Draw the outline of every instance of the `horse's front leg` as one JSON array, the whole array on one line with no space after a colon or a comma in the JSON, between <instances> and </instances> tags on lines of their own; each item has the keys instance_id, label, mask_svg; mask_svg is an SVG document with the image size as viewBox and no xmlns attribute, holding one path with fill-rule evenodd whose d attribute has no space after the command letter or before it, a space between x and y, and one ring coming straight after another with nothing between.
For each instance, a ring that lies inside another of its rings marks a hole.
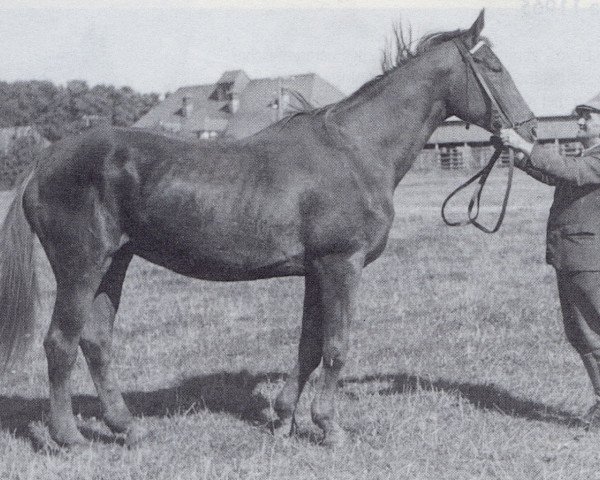
<instances>
[{"instance_id":1,"label":"horse's front leg","mask_svg":"<svg viewBox=\"0 0 600 480\"><path fill-rule=\"evenodd\" d=\"M295 413L298 401L305 385L312 372L319 366L322 357L323 335L322 329L323 323L323 310L320 295L319 275L315 267L309 265L305 275L305 286L302 325L298 351L297 363L290 373L283 388L277 398L274 406L281 422L280 431L284 434L292 434L295 426Z\"/></svg>"},{"instance_id":2,"label":"horse's front leg","mask_svg":"<svg viewBox=\"0 0 600 480\"><path fill-rule=\"evenodd\" d=\"M323 445L334 446L344 441L346 435L339 425L336 420L335 395L341 370L345 363L349 346L349 332L352 321L356 315L358 299L358 289L365 258L362 252L349 255L336 254L314 260L319 282L319 294L323 312L323 323L322 327L323 337L322 357L323 361L322 370L316 395L312 403L312 420L324 431Z\"/></svg>"}]
</instances>

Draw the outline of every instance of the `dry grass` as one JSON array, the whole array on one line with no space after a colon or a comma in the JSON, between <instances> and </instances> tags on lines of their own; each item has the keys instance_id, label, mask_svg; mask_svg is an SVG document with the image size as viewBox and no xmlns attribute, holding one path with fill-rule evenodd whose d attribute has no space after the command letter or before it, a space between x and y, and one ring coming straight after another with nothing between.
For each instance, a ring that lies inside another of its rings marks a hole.
<instances>
[{"instance_id":1,"label":"dry grass","mask_svg":"<svg viewBox=\"0 0 600 480\"><path fill-rule=\"evenodd\" d=\"M340 420L353 439L349 445L331 452L318 445L319 433L310 421L309 406L313 388L310 384L301 402L299 437L292 439L275 438L268 432L269 407L294 359L299 331L302 279L288 279L232 284L219 284L186 279L142 261L134 261L128 273L116 334L116 365L128 403L153 434L141 447L129 450L119 444L96 418L100 411L81 357L74 376L75 407L85 432L97 439L89 448L52 453L34 448L29 429L44 433L48 405L45 366L41 339L49 321L54 286L45 261L40 259L44 293L38 340L26 363L3 379L0 400L0 479L320 479L325 478L414 479L600 479L599 434L585 433L576 418L593 399L582 365L563 337L553 271L544 264L544 229L552 191L518 173L509 213L500 233L490 236L470 229L451 229L443 225L438 214L442 199L460 180L458 176L410 173L397 192L397 216L388 246L382 257L367 269L361 294L362 318L353 328L351 353L338 396ZM502 190L501 179L494 179L489 188L493 194ZM500 199L490 195L486 203L497 205Z\"/></svg>"}]
</instances>

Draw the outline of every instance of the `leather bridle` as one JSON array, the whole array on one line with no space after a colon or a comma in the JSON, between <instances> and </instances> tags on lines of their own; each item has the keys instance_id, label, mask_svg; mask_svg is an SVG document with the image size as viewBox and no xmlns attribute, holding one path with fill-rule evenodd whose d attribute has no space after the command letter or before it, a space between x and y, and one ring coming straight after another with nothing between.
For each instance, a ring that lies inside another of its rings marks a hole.
<instances>
[{"instance_id":1,"label":"leather bridle","mask_svg":"<svg viewBox=\"0 0 600 480\"><path fill-rule=\"evenodd\" d=\"M485 183L497 160L502 153L503 145L499 137L493 135L490 140L495 149L487 165L464 183L451 192L442 204L441 213L443 221L450 226L459 226L472 225L486 233L494 233L498 231L503 221L506 211L511 188L514 168L514 158L509 156L507 184L500 213L494 228L488 228L477 221L480 210L480 201ZM466 64L470 67L484 94L491 103L491 126L498 122L502 127L513 129L536 119L533 116L523 121L513 122L509 114L505 111L497 100L488 83L473 59L473 54L486 43L482 40L468 51L460 39L455 39L454 42ZM467 210L467 219L460 221L449 221L445 213L446 204L458 193L476 180L480 180L470 200Z\"/></svg>"}]
</instances>

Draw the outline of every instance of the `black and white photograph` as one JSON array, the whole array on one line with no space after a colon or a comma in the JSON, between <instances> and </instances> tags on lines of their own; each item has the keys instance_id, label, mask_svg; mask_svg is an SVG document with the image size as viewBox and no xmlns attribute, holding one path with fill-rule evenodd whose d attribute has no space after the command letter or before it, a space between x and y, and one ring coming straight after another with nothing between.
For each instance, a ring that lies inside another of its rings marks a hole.
<instances>
[{"instance_id":1,"label":"black and white photograph","mask_svg":"<svg viewBox=\"0 0 600 480\"><path fill-rule=\"evenodd\" d=\"M7 0L0 5L0 465L0 479L13 480L372 480L600 480L600 0L423 1L409 0L176 0L168 5L159 1Z\"/></svg>"}]
</instances>

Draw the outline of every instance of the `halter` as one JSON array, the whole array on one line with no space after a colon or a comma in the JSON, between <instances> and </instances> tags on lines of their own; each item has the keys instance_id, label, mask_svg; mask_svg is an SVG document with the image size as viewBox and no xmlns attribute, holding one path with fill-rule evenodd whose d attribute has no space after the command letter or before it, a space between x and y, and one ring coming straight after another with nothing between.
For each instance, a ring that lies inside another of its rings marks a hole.
<instances>
[{"instance_id":1,"label":"halter","mask_svg":"<svg viewBox=\"0 0 600 480\"><path fill-rule=\"evenodd\" d=\"M503 146L502 141L496 136L492 136L490 140L495 150L486 166L468 180L453 191L445 200L442 205L441 213L443 221L450 226L463 226L471 224L485 233L494 233L498 231L503 221L505 215L512 183L514 167L514 160L512 156L509 157L509 166L507 184L500 214L494 228L488 228L476 221L480 211L480 201L485 183L494 165L502 152ZM466 64L470 66L484 94L490 102L491 106L492 127L498 121L503 127L513 129L534 120L533 116L521 122L513 122L511 118L505 111L496 99L486 80L473 59L473 54L486 43L482 39L468 51L460 39L455 39L454 42ZM479 179L478 185L471 198L467 210L467 220L453 222L448 220L445 213L445 209L450 199L477 179Z\"/></svg>"}]
</instances>

